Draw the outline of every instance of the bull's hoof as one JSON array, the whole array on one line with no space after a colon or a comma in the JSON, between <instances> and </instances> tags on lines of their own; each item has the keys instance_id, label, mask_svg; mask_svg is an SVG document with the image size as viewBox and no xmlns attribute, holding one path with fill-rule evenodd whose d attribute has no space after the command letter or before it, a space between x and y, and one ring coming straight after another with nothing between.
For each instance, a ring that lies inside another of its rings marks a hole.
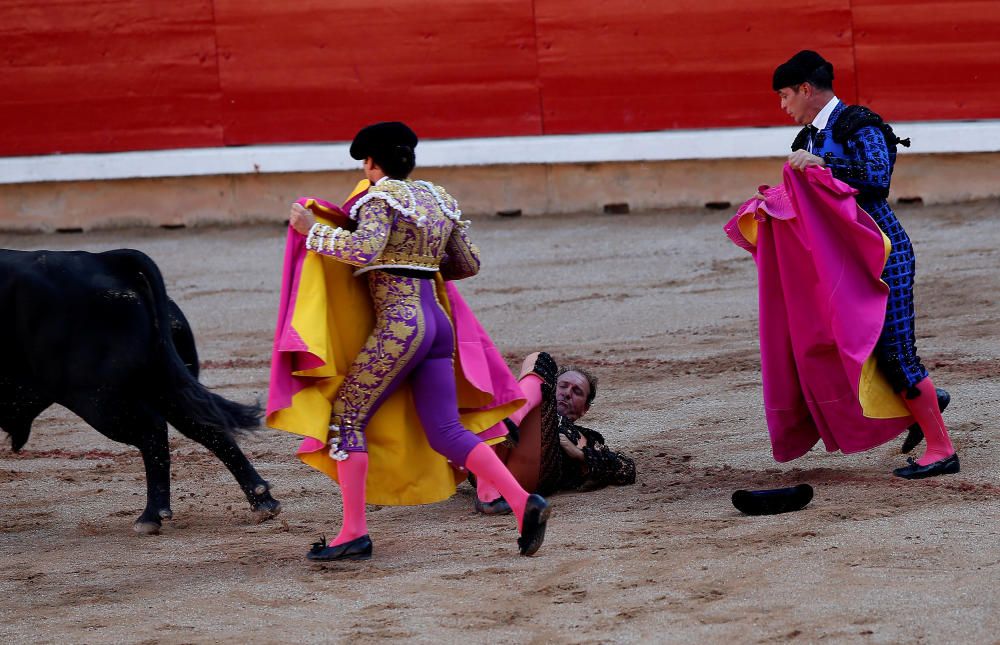
<instances>
[{"instance_id":1,"label":"bull's hoof","mask_svg":"<svg viewBox=\"0 0 1000 645\"><path fill-rule=\"evenodd\" d=\"M255 504L252 509L252 516L254 523L258 524L266 521L279 515L281 511L281 506L279 501L272 499Z\"/></svg>"},{"instance_id":2,"label":"bull's hoof","mask_svg":"<svg viewBox=\"0 0 1000 645\"><path fill-rule=\"evenodd\" d=\"M161 529L161 524L157 522L139 519L133 525L133 530L140 535L156 535L160 533Z\"/></svg>"},{"instance_id":3,"label":"bull's hoof","mask_svg":"<svg viewBox=\"0 0 1000 645\"><path fill-rule=\"evenodd\" d=\"M159 518L164 519L172 519L173 515L171 508L163 508L158 511Z\"/></svg>"}]
</instances>

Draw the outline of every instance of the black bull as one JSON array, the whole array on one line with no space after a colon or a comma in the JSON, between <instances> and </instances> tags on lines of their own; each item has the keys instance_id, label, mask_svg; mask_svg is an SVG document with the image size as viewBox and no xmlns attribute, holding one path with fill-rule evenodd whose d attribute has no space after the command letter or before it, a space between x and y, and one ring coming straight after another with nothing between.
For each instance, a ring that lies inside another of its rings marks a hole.
<instances>
[{"instance_id":1,"label":"black bull","mask_svg":"<svg viewBox=\"0 0 1000 645\"><path fill-rule=\"evenodd\" d=\"M161 274L151 258L135 250L116 250L102 253L0 250L0 427L10 435L13 451L19 451L28 439L33 420L54 402L67 408L110 439L135 446L142 452L147 479L147 504L134 526L139 533L158 533L163 518L170 518L170 463L167 423L215 454L237 479L258 521L276 515L281 507L233 439L235 433L259 427L259 408L235 403L209 391L198 380L198 360L192 330L178 306L168 298Z\"/></svg>"}]
</instances>

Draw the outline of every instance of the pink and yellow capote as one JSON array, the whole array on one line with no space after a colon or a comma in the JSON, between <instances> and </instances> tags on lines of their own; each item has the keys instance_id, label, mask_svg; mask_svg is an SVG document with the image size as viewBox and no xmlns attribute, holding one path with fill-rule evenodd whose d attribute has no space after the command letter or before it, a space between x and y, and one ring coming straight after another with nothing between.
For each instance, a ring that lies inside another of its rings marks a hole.
<instances>
[{"instance_id":1,"label":"pink and yellow capote","mask_svg":"<svg viewBox=\"0 0 1000 645\"><path fill-rule=\"evenodd\" d=\"M908 410L877 367L874 352L884 321L889 287L880 279L891 244L869 215L855 201L856 190L833 177L827 168L811 167L799 172L785 165L782 185L760 190L765 199L748 199L724 228L732 241L752 254L758 269L760 344L765 412L774 458L781 463L800 457L821 439L828 451L859 452L888 442L914 422Z\"/></svg>"},{"instance_id":2,"label":"pink and yellow capote","mask_svg":"<svg viewBox=\"0 0 1000 645\"><path fill-rule=\"evenodd\" d=\"M351 363L373 329L374 317L367 281L353 276L354 267L306 250L303 236L288 228L279 310L273 348L266 422L269 427L304 436L297 457L337 481L337 462L329 456L327 444L333 399ZM429 447L408 387L404 384L381 405L366 428L370 465L366 485L366 502L381 505L410 505L436 502L450 497L466 475ZM503 358L454 285L435 276L435 288L455 330L457 354L454 364L461 424L489 443L503 440L501 422L523 404L522 393ZM317 198L302 198L297 202L311 209L322 223L337 226L347 221L344 212L369 189L367 180L359 183L342 209Z\"/></svg>"}]
</instances>

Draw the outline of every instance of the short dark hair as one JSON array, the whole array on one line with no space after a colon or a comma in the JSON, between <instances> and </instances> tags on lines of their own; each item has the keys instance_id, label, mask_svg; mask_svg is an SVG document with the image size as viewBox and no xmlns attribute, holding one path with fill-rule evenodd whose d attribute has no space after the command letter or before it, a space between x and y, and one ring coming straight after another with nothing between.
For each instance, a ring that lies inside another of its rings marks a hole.
<instances>
[{"instance_id":1,"label":"short dark hair","mask_svg":"<svg viewBox=\"0 0 1000 645\"><path fill-rule=\"evenodd\" d=\"M415 132L403 122L394 121L374 123L361 129L354 138L350 147L350 156L357 160L364 160L370 157L388 177L395 179L406 179L415 167L415 150L419 140Z\"/></svg>"},{"instance_id":2,"label":"short dark hair","mask_svg":"<svg viewBox=\"0 0 1000 645\"><path fill-rule=\"evenodd\" d=\"M568 372L576 372L584 376L588 383L589 387L589 392L587 396L586 403L589 408L596 396L598 382L598 378L586 369L580 367L569 365L560 368L557 373L556 378Z\"/></svg>"},{"instance_id":3,"label":"short dark hair","mask_svg":"<svg viewBox=\"0 0 1000 645\"><path fill-rule=\"evenodd\" d=\"M387 176L393 179L406 179L415 168L415 152L412 147L405 145L396 145L389 148L371 152L371 157Z\"/></svg>"}]
</instances>

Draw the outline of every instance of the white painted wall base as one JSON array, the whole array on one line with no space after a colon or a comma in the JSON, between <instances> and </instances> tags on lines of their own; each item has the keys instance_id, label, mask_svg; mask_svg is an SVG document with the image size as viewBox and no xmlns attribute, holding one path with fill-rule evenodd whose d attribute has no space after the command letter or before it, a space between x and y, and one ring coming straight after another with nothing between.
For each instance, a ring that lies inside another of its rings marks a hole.
<instances>
[{"instance_id":1,"label":"white painted wall base","mask_svg":"<svg viewBox=\"0 0 1000 645\"><path fill-rule=\"evenodd\" d=\"M658 132L536 136L422 141L416 150L419 168L440 168L534 164L569 164L619 162L769 158L785 155L798 127L770 127L662 131ZM348 156L349 143L282 145L148 151L100 154L75 154L0 158L0 184L257 174L321 172L358 169L360 164ZM892 124L899 136L912 138L913 148L901 148L901 155L991 152L1000 152L1000 119L963 122L908 122Z\"/></svg>"},{"instance_id":2,"label":"white painted wall base","mask_svg":"<svg viewBox=\"0 0 1000 645\"><path fill-rule=\"evenodd\" d=\"M419 168L415 176L445 185L459 200L465 213L474 217L495 215L499 211L519 211L526 216L587 212L602 213L606 204L626 205L631 213L681 207L720 218L736 209L759 185L780 182L783 157L756 158L450 166ZM317 172L263 173L172 177L55 181L0 184L0 230L45 231L133 226L184 226L285 221L291 201L301 196L318 196L340 202L362 176L358 169ZM1000 182L995 181L1000 167L1000 152L951 154L908 154L900 158L893 180L892 198L920 199L928 204L1000 197ZM707 203L721 204L724 212L704 208Z\"/></svg>"}]
</instances>

